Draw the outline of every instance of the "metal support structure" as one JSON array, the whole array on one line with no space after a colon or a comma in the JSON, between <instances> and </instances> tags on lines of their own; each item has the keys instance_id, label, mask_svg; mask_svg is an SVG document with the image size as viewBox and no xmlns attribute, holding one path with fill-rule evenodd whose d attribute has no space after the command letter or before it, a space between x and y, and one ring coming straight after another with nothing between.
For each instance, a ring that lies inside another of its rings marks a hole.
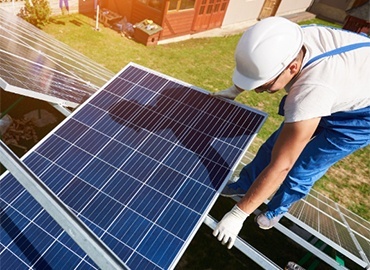
<instances>
[{"instance_id":1,"label":"metal support structure","mask_svg":"<svg viewBox=\"0 0 370 270\"><path fill-rule=\"evenodd\" d=\"M329 245L333 248L340 252L345 256L350 259L357 264L362 267L369 267L366 263L356 256L355 256L325 236L313 229L309 226L297 218L292 215L286 212L285 217L286 218L287 218L293 222L297 225L301 227L309 233L315 236ZM283 231L279 229L283 227L287 230L285 227L280 224L276 224L278 225L274 227L285 234L285 230ZM318 257L319 253L317 254L314 249L313 251L309 250L311 252L317 256ZM333 261L335 266L337 263L335 260L330 257L330 261ZM295 240L299 245L301 242L294 239L291 240ZM325 259L324 261L328 263ZM286 235L290 237L290 236L286 234ZM299 239L299 236L295 236L298 237ZM339 268L342 269L344 268Z\"/></svg>"},{"instance_id":2,"label":"metal support structure","mask_svg":"<svg viewBox=\"0 0 370 270\"><path fill-rule=\"evenodd\" d=\"M326 254L322 251L306 241L296 234L281 224L279 223L274 226L275 230L276 229L304 248L329 265L334 269L339 269L343 270L344 269L349 269L344 266L339 264L337 261ZM289 214L285 214L286 217Z\"/></svg>"},{"instance_id":3,"label":"metal support structure","mask_svg":"<svg viewBox=\"0 0 370 270\"><path fill-rule=\"evenodd\" d=\"M128 268L115 253L110 250L76 215L27 167L4 143L4 142L0 140L0 161L19 182L65 231L86 253L98 266L101 269L128 269Z\"/></svg>"},{"instance_id":4,"label":"metal support structure","mask_svg":"<svg viewBox=\"0 0 370 270\"><path fill-rule=\"evenodd\" d=\"M349 234L359 253L364 262L366 262L368 266L370 263L364 251L359 243L356 238L352 231L350 230L350 226L349 226L347 221L343 214L342 213L339 209L339 207L337 203L335 203L336 209L337 209L342 220L344 224L345 224Z\"/></svg>"},{"instance_id":5,"label":"metal support structure","mask_svg":"<svg viewBox=\"0 0 370 270\"><path fill-rule=\"evenodd\" d=\"M335 269L340 269L342 270L347 269L346 267L341 265L331 257L327 255L319 249L314 246L281 224L279 223L273 227L304 248L329 265ZM256 250L242 239L239 237L237 237L234 246L255 262L266 269L282 269L277 267L274 263L269 261L267 262L264 260L269 260L263 254ZM209 215L208 215L204 221L204 223L212 229L214 229L217 223L218 222ZM288 213L286 213L285 216L290 219L295 219L295 218ZM237 202L240 200L240 197L233 197L232 199ZM254 214L258 215L261 211L257 209ZM262 264L267 263L269 267ZM298 223L298 220L294 221ZM275 268L271 267L274 266Z\"/></svg>"},{"instance_id":6,"label":"metal support structure","mask_svg":"<svg viewBox=\"0 0 370 270\"><path fill-rule=\"evenodd\" d=\"M52 106L61 113L65 116L68 117L72 112L63 106L59 104L55 103L53 103L49 102L50 105Z\"/></svg>"},{"instance_id":7,"label":"metal support structure","mask_svg":"<svg viewBox=\"0 0 370 270\"><path fill-rule=\"evenodd\" d=\"M306 249L320 259L335 269L339 269L343 270L348 268L338 264L334 259L327 255L317 248L312 245L290 230L282 225L277 223L274 228L278 230L287 236L301 246ZM239 237L237 237L234 246L255 262L265 269L281 269L272 262L261 253L255 249L242 239ZM217 221L208 215L205 220L204 223L212 229L216 228ZM254 214L258 214L261 212L257 209Z\"/></svg>"},{"instance_id":8,"label":"metal support structure","mask_svg":"<svg viewBox=\"0 0 370 270\"><path fill-rule=\"evenodd\" d=\"M100 1L98 0L96 4L96 14L95 29L93 30L100 31L99 27L99 23L100 9L100 3L99 3Z\"/></svg>"}]
</instances>

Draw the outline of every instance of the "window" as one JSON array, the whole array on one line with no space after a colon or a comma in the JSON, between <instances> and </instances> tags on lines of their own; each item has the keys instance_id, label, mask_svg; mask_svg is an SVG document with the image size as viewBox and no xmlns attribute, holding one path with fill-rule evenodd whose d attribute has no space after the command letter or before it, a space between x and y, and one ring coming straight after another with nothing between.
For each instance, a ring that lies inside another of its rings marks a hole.
<instances>
[{"instance_id":1,"label":"window","mask_svg":"<svg viewBox=\"0 0 370 270\"><path fill-rule=\"evenodd\" d=\"M183 10L190 9L194 8L195 2L195 0L170 0L169 11L178 11Z\"/></svg>"}]
</instances>

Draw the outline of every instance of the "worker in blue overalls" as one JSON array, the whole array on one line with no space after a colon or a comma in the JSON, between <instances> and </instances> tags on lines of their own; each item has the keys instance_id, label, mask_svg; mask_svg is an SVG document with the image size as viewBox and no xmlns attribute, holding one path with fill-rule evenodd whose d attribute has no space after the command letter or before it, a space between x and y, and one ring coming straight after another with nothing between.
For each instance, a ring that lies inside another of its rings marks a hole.
<instances>
[{"instance_id":1,"label":"worker in blue overalls","mask_svg":"<svg viewBox=\"0 0 370 270\"><path fill-rule=\"evenodd\" d=\"M221 195L228 196L242 196L241 200L227 213L217 225L213 233L222 244L232 247L245 219L276 191L268 205L268 210L257 216L256 221L260 228L267 229L273 227L288 210L292 203L302 198L308 193L315 182L336 162L360 148L367 146L370 142L370 40L365 36L338 29L320 26L312 26L302 27L286 19L279 17L271 17L260 21L246 31L241 38L235 52L236 66L233 76L233 86L213 95L233 99L244 90L254 89L258 93L274 93L284 88L287 93L280 105L280 110L284 117L284 121L278 130L274 132L260 148L254 160L243 168L237 181L226 186Z\"/></svg>"}]
</instances>

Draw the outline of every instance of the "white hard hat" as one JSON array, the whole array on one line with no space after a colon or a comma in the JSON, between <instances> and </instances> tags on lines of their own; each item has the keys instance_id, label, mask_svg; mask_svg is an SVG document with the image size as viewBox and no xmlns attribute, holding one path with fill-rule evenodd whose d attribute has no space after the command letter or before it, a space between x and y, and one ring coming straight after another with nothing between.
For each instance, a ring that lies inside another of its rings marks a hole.
<instances>
[{"instance_id":1,"label":"white hard hat","mask_svg":"<svg viewBox=\"0 0 370 270\"><path fill-rule=\"evenodd\" d=\"M254 89L268 82L278 76L294 59L298 54L302 47L303 43L303 33L301 27L297 24L287 19L280 17L270 17L260 21L246 31L240 39L235 52L236 67L233 76L233 83L240 88L247 90Z\"/></svg>"}]
</instances>

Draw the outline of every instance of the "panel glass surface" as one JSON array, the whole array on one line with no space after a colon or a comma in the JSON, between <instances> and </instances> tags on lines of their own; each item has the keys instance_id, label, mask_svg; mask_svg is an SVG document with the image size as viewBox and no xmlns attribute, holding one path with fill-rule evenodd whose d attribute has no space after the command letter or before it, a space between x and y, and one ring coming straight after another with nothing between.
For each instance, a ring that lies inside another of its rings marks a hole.
<instances>
[{"instance_id":1,"label":"panel glass surface","mask_svg":"<svg viewBox=\"0 0 370 270\"><path fill-rule=\"evenodd\" d=\"M210 96L207 92L195 89L184 83L131 63L102 89L81 106L28 154L23 160L48 187L52 190L132 269L170 269L174 267L217 198L219 191L238 163L266 118L266 114L235 103ZM41 267L45 269L92 269L96 267L92 261L29 195L9 173L0 180L1 204L1 235L0 256L1 266L7 269L25 269Z\"/></svg>"},{"instance_id":2,"label":"panel glass surface","mask_svg":"<svg viewBox=\"0 0 370 270\"><path fill-rule=\"evenodd\" d=\"M0 8L0 85L4 90L52 102L66 102L66 105L73 107L83 102L114 76L114 74L81 54L77 52L18 17L5 11Z\"/></svg>"},{"instance_id":3,"label":"panel glass surface","mask_svg":"<svg viewBox=\"0 0 370 270\"><path fill-rule=\"evenodd\" d=\"M354 256L366 265L370 260L370 255L369 251L370 245L370 223L346 209L337 204L333 201L314 190L310 190L312 191L303 199L294 204L289 211L290 214L304 223L304 227L313 229L318 232L313 234L320 238L325 237L324 241L328 244L335 247L340 252L349 257Z\"/></svg>"}]
</instances>

